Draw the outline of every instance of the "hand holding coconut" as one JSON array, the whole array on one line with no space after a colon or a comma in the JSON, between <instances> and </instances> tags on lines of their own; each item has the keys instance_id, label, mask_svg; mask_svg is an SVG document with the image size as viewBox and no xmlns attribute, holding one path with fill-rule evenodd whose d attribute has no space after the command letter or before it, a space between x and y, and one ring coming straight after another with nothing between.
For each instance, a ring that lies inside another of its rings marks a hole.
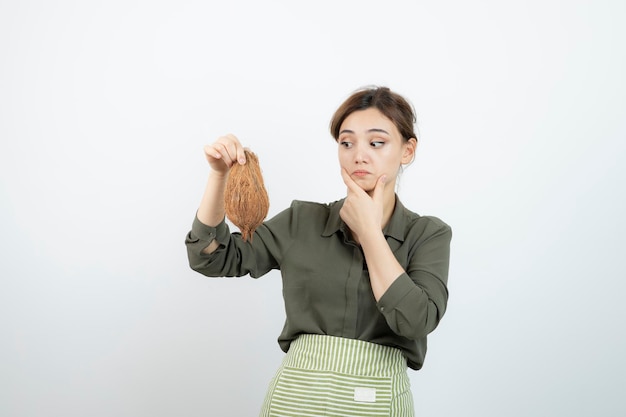
<instances>
[{"instance_id":1,"label":"hand holding coconut","mask_svg":"<svg viewBox=\"0 0 626 417\"><path fill-rule=\"evenodd\" d=\"M269 200L262 176L257 156L249 150L244 148L235 135L229 134L218 139L215 143L205 146L204 150L206 159L211 167L211 171L205 192L198 213L198 219L203 223L213 227L219 224L226 215L231 222L240 229L244 240L251 240L255 229L262 223L269 211ZM204 251L210 253L217 249L218 243L214 240Z\"/></svg>"}]
</instances>

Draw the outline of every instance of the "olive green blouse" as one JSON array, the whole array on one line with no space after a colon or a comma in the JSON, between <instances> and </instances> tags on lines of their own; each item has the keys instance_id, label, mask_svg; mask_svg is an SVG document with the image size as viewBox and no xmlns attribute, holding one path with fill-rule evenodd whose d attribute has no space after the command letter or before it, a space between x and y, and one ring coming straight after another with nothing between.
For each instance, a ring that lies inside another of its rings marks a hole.
<instances>
[{"instance_id":1,"label":"olive green blouse","mask_svg":"<svg viewBox=\"0 0 626 417\"><path fill-rule=\"evenodd\" d=\"M397 198L395 208L388 224L383 231L389 245L405 272L399 276L377 303L372 292L366 262L360 246L351 240L339 213L343 200L328 204L294 201L290 207L263 223L255 232L251 242L244 242L238 232L231 233L227 224L223 221L216 227L205 226L196 217L185 241L191 268L204 275L212 277L243 276L259 277L274 269L279 269L282 275L286 320L277 342L286 353L291 343L299 334L322 334L368 341L401 349L406 357L408 366L414 369L422 368L426 351L427 335L436 328L446 309L448 294L447 285L451 235L451 228L436 217L418 215L406 209ZM220 243L219 249L210 254L201 252L215 238Z\"/></svg>"}]
</instances>

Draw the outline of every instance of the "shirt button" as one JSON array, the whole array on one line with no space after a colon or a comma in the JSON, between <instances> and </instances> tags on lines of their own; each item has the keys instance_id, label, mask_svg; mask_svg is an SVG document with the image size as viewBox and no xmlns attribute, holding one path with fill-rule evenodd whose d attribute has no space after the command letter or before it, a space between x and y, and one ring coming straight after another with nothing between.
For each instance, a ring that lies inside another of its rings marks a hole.
<instances>
[{"instance_id":1,"label":"shirt button","mask_svg":"<svg viewBox=\"0 0 626 417\"><path fill-rule=\"evenodd\" d=\"M384 312L384 307L380 307L380 311L383 312Z\"/></svg>"}]
</instances>

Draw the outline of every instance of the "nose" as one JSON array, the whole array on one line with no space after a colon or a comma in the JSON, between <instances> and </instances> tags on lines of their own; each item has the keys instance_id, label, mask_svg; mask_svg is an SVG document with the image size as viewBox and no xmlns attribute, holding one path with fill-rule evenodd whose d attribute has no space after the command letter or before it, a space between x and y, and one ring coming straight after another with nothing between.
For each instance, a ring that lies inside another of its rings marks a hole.
<instances>
[{"instance_id":1,"label":"nose","mask_svg":"<svg viewBox=\"0 0 626 417\"><path fill-rule=\"evenodd\" d=\"M366 163L367 161L367 151L361 145L357 145L356 147L355 145L355 153L354 155L355 163L359 164Z\"/></svg>"}]
</instances>

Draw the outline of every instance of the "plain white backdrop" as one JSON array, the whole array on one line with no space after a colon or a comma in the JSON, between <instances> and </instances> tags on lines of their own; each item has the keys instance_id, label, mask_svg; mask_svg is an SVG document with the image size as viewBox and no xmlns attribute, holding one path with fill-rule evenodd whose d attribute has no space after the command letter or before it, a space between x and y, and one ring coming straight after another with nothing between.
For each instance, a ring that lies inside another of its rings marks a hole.
<instances>
[{"instance_id":1,"label":"plain white backdrop","mask_svg":"<svg viewBox=\"0 0 626 417\"><path fill-rule=\"evenodd\" d=\"M273 272L260 279L209 279L189 270L183 242L200 199L208 171L201 148L224 133L234 133L259 155L274 215L295 199L334 201L345 194L328 125L332 112L353 90L368 84L386 85L408 97L417 108L420 137L416 162L403 173L398 192L404 203L418 213L439 216L453 227L449 311L431 337L424 369L410 373L418 416L626 416L625 266L626 48L626 3L617 0L445 1L320 1L309 3L282 1L44 1L0 2L0 416L14 417L256 416L268 383L283 356L276 342L284 320L279 274Z\"/></svg>"}]
</instances>

